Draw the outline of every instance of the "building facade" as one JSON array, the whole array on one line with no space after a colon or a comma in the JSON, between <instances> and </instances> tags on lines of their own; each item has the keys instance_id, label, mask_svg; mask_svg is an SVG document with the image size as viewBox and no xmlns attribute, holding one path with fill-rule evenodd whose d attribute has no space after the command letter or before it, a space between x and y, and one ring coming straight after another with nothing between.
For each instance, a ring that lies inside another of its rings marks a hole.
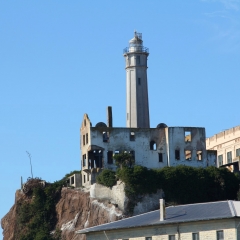
<instances>
[{"instance_id":1,"label":"building facade","mask_svg":"<svg viewBox=\"0 0 240 240\"><path fill-rule=\"evenodd\" d=\"M161 211L161 204L160 207L160 211L158 210L133 217L81 230L76 233L86 234L87 240L91 240L95 239L102 240L108 239L115 240L177 240L181 239L188 240L197 240L201 239L218 240L236 240L240 239L240 201L223 201L221 202L202 203L185 205L167 207L164 218L161 214L165 211Z\"/></svg>"},{"instance_id":2,"label":"building facade","mask_svg":"<svg viewBox=\"0 0 240 240\"><path fill-rule=\"evenodd\" d=\"M232 172L236 172L239 171L240 157L240 126L237 126L219 133L211 137L206 139L206 148L209 150L213 150L217 151L217 165L218 167L225 166L229 168Z\"/></svg>"}]
</instances>

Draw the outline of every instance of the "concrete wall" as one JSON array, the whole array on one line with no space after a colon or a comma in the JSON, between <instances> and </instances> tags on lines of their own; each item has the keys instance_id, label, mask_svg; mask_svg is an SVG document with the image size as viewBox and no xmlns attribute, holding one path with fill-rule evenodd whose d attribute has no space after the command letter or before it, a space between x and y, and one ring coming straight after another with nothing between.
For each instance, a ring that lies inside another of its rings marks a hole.
<instances>
[{"instance_id":1,"label":"concrete wall","mask_svg":"<svg viewBox=\"0 0 240 240\"><path fill-rule=\"evenodd\" d=\"M90 191L90 196L91 198L95 198L103 200L107 199L111 201L111 203L116 204L118 204L118 207L122 210L124 210L127 202L127 197L125 196L125 192L124 190L125 184L120 181L118 181L116 185L111 188L106 187L102 185L96 183L91 186Z\"/></svg>"},{"instance_id":2,"label":"concrete wall","mask_svg":"<svg viewBox=\"0 0 240 240\"><path fill-rule=\"evenodd\" d=\"M91 185L90 192L90 196L91 198L95 198L103 200L107 199L111 201L111 203L116 204L117 204L120 210L125 211L128 202L128 198L126 197L124 187L125 189L125 185L122 181L118 181L116 185L111 188L109 188L99 184L95 184ZM151 211L159 208L159 200L162 196L162 190L158 190L157 193L153 194L148 194L141 196L139 196L139 200L138 204L134 207L133 214L133 215L137 215Z\"/></svg>"},{"instance_id":3,"label":"concrete wall","mask_svg":"<svg viewBox=\"0 0 240 240\"><path fill-rule=\"evenodd\" d=\"M114 230L105 232L109 240L110 239L116 239L143 240L147 237L152 237L152 240L168 240L170 235L175 235L176 240L177 239L192 240L192 233L199 232L200 239L217 240L217 236L216 231L220 230L224 230L224 240L235 240L239 239L237 235L237 231L236 227L240 222L239 220L229 219L221 219L223 220L207 221L202 221L185 223L173 224L165 224L146 227L137 228L119 229ZM94 239L103 240L107 239L104 232L99 232L97 233L93 233L87 234L87 240L96 240Z\"/></svg>"},{"instance_id":4,"label":"concrete wall","mask_svg":"<svg viewBox=\"0 0 240 240\"><path fill-rule=\"evenodd\" d=\"M206 150L205 133L205 128L183 127L147 128L118 128L108 127L103 123L95 127L91 127L91 123L86 113L81 127L81 148L82 154L81 158L82 168L82 180L83 186L89 186L95 182L95 176L91 173L90 169L104 168L116 170L116 166L114 160L110 164L108 160L109 153L118 154L115 152L123 152L125 151L134 153L135 159L135 164L144 166L148 168L162 168L166 166L171 166L184 165L196 167L206 167L211 165L215 166L215 155L208 155ZM191 158L187 160L186 157L185 151L191 152ZM179 159L176 159L176 150L180 151ZM198 154L201 150L201 159L198 159ZM155 148L152 148L153 143L157 144ZM190 133L191 134L186 136L186 133ZM211 160L207 158L211 156Z\"/></svg>"},{"instance_id":5,"label":"concrete wall","mask_svg":"<svg viewBox=\"0 0 240 240\"><path fill-rule=\"evenodd\" d=\"M69 186L76 187L81 187L82 185L82 177L80 173L78 174L74 174L68 177L69 181Z\"/></svg>"},{"instance_id":6,"label":"concrete wall","mask_svg":"<svg viewBox=\"0 0 240 240\"><path fill-rule=\"evenodd\" d=\"M236 127L232 128L219 133L211 137L206 139L206 148L209 150L216 150L217 152L217 156L222 156L223 161L221 165L219 162L219 157L218 159L217 166L223 165L228 163L227 158L227 153L231 151L232 158L232 162L237 161L239 161L239 155L238 157L235 150L240 149L240 125Z\"/></svg>"}]
</instances>

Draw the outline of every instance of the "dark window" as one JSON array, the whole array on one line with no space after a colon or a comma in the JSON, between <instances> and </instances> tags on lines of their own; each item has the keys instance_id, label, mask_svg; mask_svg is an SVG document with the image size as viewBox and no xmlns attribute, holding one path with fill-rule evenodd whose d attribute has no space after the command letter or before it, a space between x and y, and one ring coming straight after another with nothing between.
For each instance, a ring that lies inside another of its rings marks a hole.
<instances>
[{"instance_id":1,"label":"dark window","mask_svg":"<svg viewBox=\"0 0 240 240\"><path fill-rule=\"evenodd\" d=\"M107 154L107 160L108 164L113 164L113 151L108 151Z\"/></svg>"},{"instance_id":2,"label":"dark window","mask_svg":"<svg viewBox=\"0 0 240 240\"><path fill-rule=\"evenodd\" d=\"M219 167L223 165L223 155L218 155L218 167Z\"/></svg>"},{"instance_id":3,"label":"dark window","mask_svg":"<svg viewBox=\"0 0 240 240\"><path fill-rule=\"evenodd\" d=\"M86 181L86 176L84 174L84 184Z\"/></svg>"},{"instance_id":4,"label":"dark window","mask_svg":"<svg viewBox=\"0 0 240 240\"><path fill-rule=\"evenodd\" d=\"M87 174L87 181L89 181L89 174Z\"/></svg>"},{"instance_id":5,"label":"dark window","mask_svg":"<svg viewBox=\"0 0 240 240\"><path fill-rule=\"evenodd\" d=\"M152 240L152 237L146 237L145 240Z\"/></svg>"},{"instance_id":6,"label":"dark window","mask_svg":"<svg viewBox=\"0 0 240 240\"><path fill-rule=\"evenodd\" d=\"M197 151L197 160L201 161L202 159L202 151Z\"/></svg>"},{"instance_id":7,"label":"dark window","mask_svg":"<svg viewBox=\"0 0 240 240\"><path fill-rule=\"evenodd\" d=\"M141 85L141 78L138 78L138 85Z\"/></svg>"},{"instance_id":8,"label":"dark window","mask_svg":"<svg viewBox=\"0 0 240 240\"><path fill-rule=\"evenodd\" d=\"M83 167L86 166L86 154L84 154L82 158L83 158Z\"/></svg>"},{"instance_id":9,"label":"dark window","mask_svg":"<svg viewBox=\"0 0 240 240\"><path fill-rule=\"evenodd\" d=\"M180 160L180 150L176 149L175 152L175 160Z\"/></svg>"},{"instance_id":10,"label":"dark window","mask_svg":"<svg viewBox=\"0 0 240 240\"><path fill-rule=\"evenodd\" d=\"M192 240L199 240L199 233L192 233Z\"/></svg>"},{"instance_id":11,"label":"dark window","mask_svg":"<svg viewBox=\"0 0 240 240\"><path fill-rule=\"evenodd\" d=\"M137 56L137 64L140 64L140 56Z\"/></svg>"},{"instance_id":12,"label":"dark window","mask_svg":"<svg viewBox=\"0 0 240 240\"><path fill-rule=\"evenodd\" d=\"M171 240L175 240L175 235L169 235L169 238L167 239Z\"/></svg>"},{"instance_id":13,"label":"dark window","mask_svg":"<svg viewBox=\"0 0 240 240\"><path fill-rule=\"evenodd\" d=\"M84 126L86 126L86 119L84 119Z\"/></svg>"},{"instance_id":14,"label":"dark window","mask_svg":"<svg viewBox=\"0 0 240 240\"><path fill-rule=\"evenodd\" d=\"M185 142L191 142L191 131L185 131Z\"/></svg>"},{"instance_id":15,"label":"dark window","mask_svg":"<svg viewBox=\"0 0 240 240\"><path fill-rule=\"evenodd\" d=\"M103 135L103 142L108 142L109 138L108 136L108 132L103 132L102 137Z\"/></svg>"},{"instance_id":16,"label":"dark window","mask_svg":"<svg viewBox=\"0 0 240 240\"><path fill-rule=\"evenodd\" d=\"M223 230L219 230L218 232L217 230L217 240L224 240L224 235Z\"/></svg>"},{"instance_id":17,"label":"dark window","mask_svg":"<svg viewBox=\"0 0 240 240\"><path fill-rule=\"evenodd\" d=\"M227 163L231 163L232 161L232 152L230 151L231 152L227 152Z\"/></svg>"},{"instance_id":18,"label":"dark window","mask_svg":"<svg viewBox=\"0 0 240 240\"><path fill-rule=\"evenodd\" d=\"M151 141L150 144L150 150L156 150L157 149L156 144L154 141Z\"/></svg>"},{"instance_id":19,"label":"dark window","mask_svg":"<svg viewBox=\"0 0 240 240\"><path fill-rule=\"evenodd\" d=\"M237 149L236 150L236 157L240 156L240 148L239 148Z\"/></svg>"},{"instance_id":20,"label":"dark window","mask_svg":"<svg viewBox=\"0 0 240 240\"><path fill-rule=\"evenodd\" d=\"M71 179L71 184L74 184L74 176L72 176Z\"/></svg>"},{"instance_id":21,"label":"dark window","mask_svg":"<svg viewBox=\"0 0 240 240\"><path fill-rule=\"evenodd\" d=\"M185 150L185 159L188 160L192 160L192 152L189 150Z\"/></svg>"},{"instance_id":22,"label":"dark window","mask_svg":"<svg viewBox=\"0 0 240 240\"><path fill-rule=\"evenodd\" d=\"M133 151L128 152L131 154L134 161L135 163L135 151L131 150Z\"/></svg>"},{"instance_id":23,"label":"dark window","mask_svg":"<svg viewBox=\"0 0 240 240\"><path fill-rule=\"evenodd\" d=\"M130 141L135 141L135 133L134 132L130 132Z\"/></svg>"},{"instance_id":24,"label":"dark window","mask_svg":"<svg viewBox=\"0 0 240 240\"><path fill-rule=\"evenodd\" d=\"M88 132L86 135L86 144L88 144Z\"/></svg>"},{"instance_id":25,"label":"dark window","mask_svg":"<svg viewBox=\"0 0 240 240\"><path fill-rule=\"evenodd\" d=\"M83 135L83 145L85 145L85 135Z\"/></svg>"},{"instance_id":26,"label":"dark window","mask_svg":"<svg viewBox=\"0 0 240 240\"><path fill-rule=\"evenodd\" d=\"M159 162L163 162L163 154L162 153L158 153L159 158Z\"/></svg>"}]
</instances>

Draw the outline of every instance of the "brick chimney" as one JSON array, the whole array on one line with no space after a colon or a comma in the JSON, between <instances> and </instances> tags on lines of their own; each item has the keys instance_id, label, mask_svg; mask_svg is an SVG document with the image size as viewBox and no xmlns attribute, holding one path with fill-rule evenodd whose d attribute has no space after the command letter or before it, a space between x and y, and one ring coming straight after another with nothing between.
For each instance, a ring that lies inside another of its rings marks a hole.
<instances>
[{"instance_id":1,"label":"brick chimney","mask_svg":"<svg viewBox=\"0 0 240 240\"><path fill-rule=\"evenodd\" d=\"M112 115L112 108L113 107L109 106L107 108L107 126L109 127L113 127L113 123L112 120L113 122Z\"/></svg>"}]
</instances>

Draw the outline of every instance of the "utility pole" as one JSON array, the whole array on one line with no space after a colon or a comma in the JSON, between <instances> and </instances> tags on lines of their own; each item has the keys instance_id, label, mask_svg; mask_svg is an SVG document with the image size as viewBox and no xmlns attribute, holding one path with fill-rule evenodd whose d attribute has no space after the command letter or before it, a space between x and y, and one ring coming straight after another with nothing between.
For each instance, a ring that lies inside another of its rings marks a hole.
<instances>
[{"instance_id":1,"label":"utility pole","mask_svg":"<svg viewBox=\"0 0 240 240\"><path fill-rule=\"evenodd\" d=\"M30 160L31 174L33 179L32 165L31 160L31 155L27 150L26 152Z\"/></svg>"}]
</instances>

